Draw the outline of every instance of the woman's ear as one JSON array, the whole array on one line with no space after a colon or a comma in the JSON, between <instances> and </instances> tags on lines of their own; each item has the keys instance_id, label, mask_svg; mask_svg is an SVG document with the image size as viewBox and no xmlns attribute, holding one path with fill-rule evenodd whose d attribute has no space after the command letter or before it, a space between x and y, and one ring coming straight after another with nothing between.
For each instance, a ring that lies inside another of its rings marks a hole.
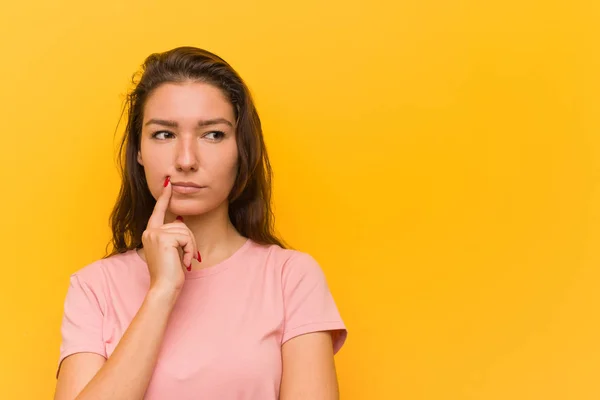
<instances>
[{"instance_id":1,"label":"woman's ear","mask_svg":"<svg viewBox=\"0 0 600 400\"><path fill-rule=\"evenodd\" d=\"M141 165L143 166L143 161L141 155L141 151L138 150L137 155L137 162Z\"/></svg>"}]
</instances>

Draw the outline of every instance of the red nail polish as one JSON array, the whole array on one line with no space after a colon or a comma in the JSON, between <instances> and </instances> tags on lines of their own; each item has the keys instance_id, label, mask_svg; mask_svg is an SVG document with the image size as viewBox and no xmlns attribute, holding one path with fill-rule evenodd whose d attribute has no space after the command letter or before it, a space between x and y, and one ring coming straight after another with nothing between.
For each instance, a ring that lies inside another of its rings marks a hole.
<instances>
[{"instance_id":1,"label":"red nail polish","mask_svg":"<svg viewBox=\"0 0 600 400\"><path fill-rule=\"evenodd\" d=\"M187 267L186 267L188 271L191 271L192 267L192 264L191 264Z\"/></svg>"},{"instance_id":2,"label":"red nail polish","mask_svg":"<svg viewBox=\"0 0 600 400\"><path fill-rule=\"evenodd\" d=\"M165 188L168 184L170 180L170 178L168 175L164 182L164 186Z\"/></svg>"},{"instance_id":3,"label":"red nail polish","mask_svg":"<svg viewBox=\"0 0 600 400\"><path fill-rule=\"evenodd\" d=\"M197 260L200 262L202 262L201 256L199 250L197 253Z\"/></svg>"},{"instance_id":4,"label":"red nail polish","mask_svg":"<svg viewBox=\"0 0 600 400\"><path fill-rule=\"evenodd\" d=\"M176 219L177 220L181 221L182 222L183 222L183 218L181 216L177 216Z\"/></svg>"}]
</instances>

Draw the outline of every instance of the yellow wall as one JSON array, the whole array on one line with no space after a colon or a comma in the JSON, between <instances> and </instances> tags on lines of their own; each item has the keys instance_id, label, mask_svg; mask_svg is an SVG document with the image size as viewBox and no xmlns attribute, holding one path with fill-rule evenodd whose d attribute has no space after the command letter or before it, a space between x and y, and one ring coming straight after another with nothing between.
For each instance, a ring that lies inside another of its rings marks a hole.
<instances>
[{"instance_id":1,"label":"yellow wall","mask_svg":"<svg viewBox=\"0 0 600 400\"><path fill-rule=\"evenodd\" d=\"M2 48L0 102L1 122L0 161L2 210L9 223L2 228L1 324L0 399L39 399L52 397L63 301L70 273L101 256L108 236L107 218L118 187L113 158L113 133L130 76L147 54L180 45L204 46L232 62L252 88L261 113L276 174L275 191L279 229L295 247L313 254L321 263L351 333L337 360L343 399L571 399L600 399L600 326L598 322L600 265L600 54L598 50L600 3L590 0L536 1L455 1L429 0L260 2L134 1L109 0L101 2L32 0L6 3L0 13Z\"/></svg>"}]
</instances>

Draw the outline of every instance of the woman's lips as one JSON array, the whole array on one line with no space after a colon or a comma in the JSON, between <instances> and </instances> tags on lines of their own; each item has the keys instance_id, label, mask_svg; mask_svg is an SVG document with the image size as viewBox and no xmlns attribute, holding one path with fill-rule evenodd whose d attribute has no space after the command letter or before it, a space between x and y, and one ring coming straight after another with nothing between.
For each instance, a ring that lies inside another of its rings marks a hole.
<instances>
[{"instance_id":1,"label":"woman's lips","mask_svg":"<svg viewBox=\"0 0 600 400\"><path fill-rule=\"evenodd\" d=\"M173 192L184 194L189 194L196 193L204 189L205 187L180 184L172 183L172 188Z\"/></svg>"}]
</instances>

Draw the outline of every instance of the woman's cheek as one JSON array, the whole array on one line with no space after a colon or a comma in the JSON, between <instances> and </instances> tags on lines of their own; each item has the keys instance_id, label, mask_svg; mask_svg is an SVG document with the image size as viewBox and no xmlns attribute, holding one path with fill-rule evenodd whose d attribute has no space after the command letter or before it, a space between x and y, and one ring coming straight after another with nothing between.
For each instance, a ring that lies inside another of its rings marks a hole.
<instances>
[{"instance_id":1,"label":"woman's cheek","mask_svg":"<svg viewBox=\"0 0 600 400\"><path fill-rule=\"evenodd\" d=\"M155 158L153 159L151 155L149 159L153 160L153 162L145 163L145 173L148 186L151 192L155 198L161 194L162 190L162 181L164 180L163 175L164 175L158 165L154 162Z\"/></svg>"}]
</instances>

